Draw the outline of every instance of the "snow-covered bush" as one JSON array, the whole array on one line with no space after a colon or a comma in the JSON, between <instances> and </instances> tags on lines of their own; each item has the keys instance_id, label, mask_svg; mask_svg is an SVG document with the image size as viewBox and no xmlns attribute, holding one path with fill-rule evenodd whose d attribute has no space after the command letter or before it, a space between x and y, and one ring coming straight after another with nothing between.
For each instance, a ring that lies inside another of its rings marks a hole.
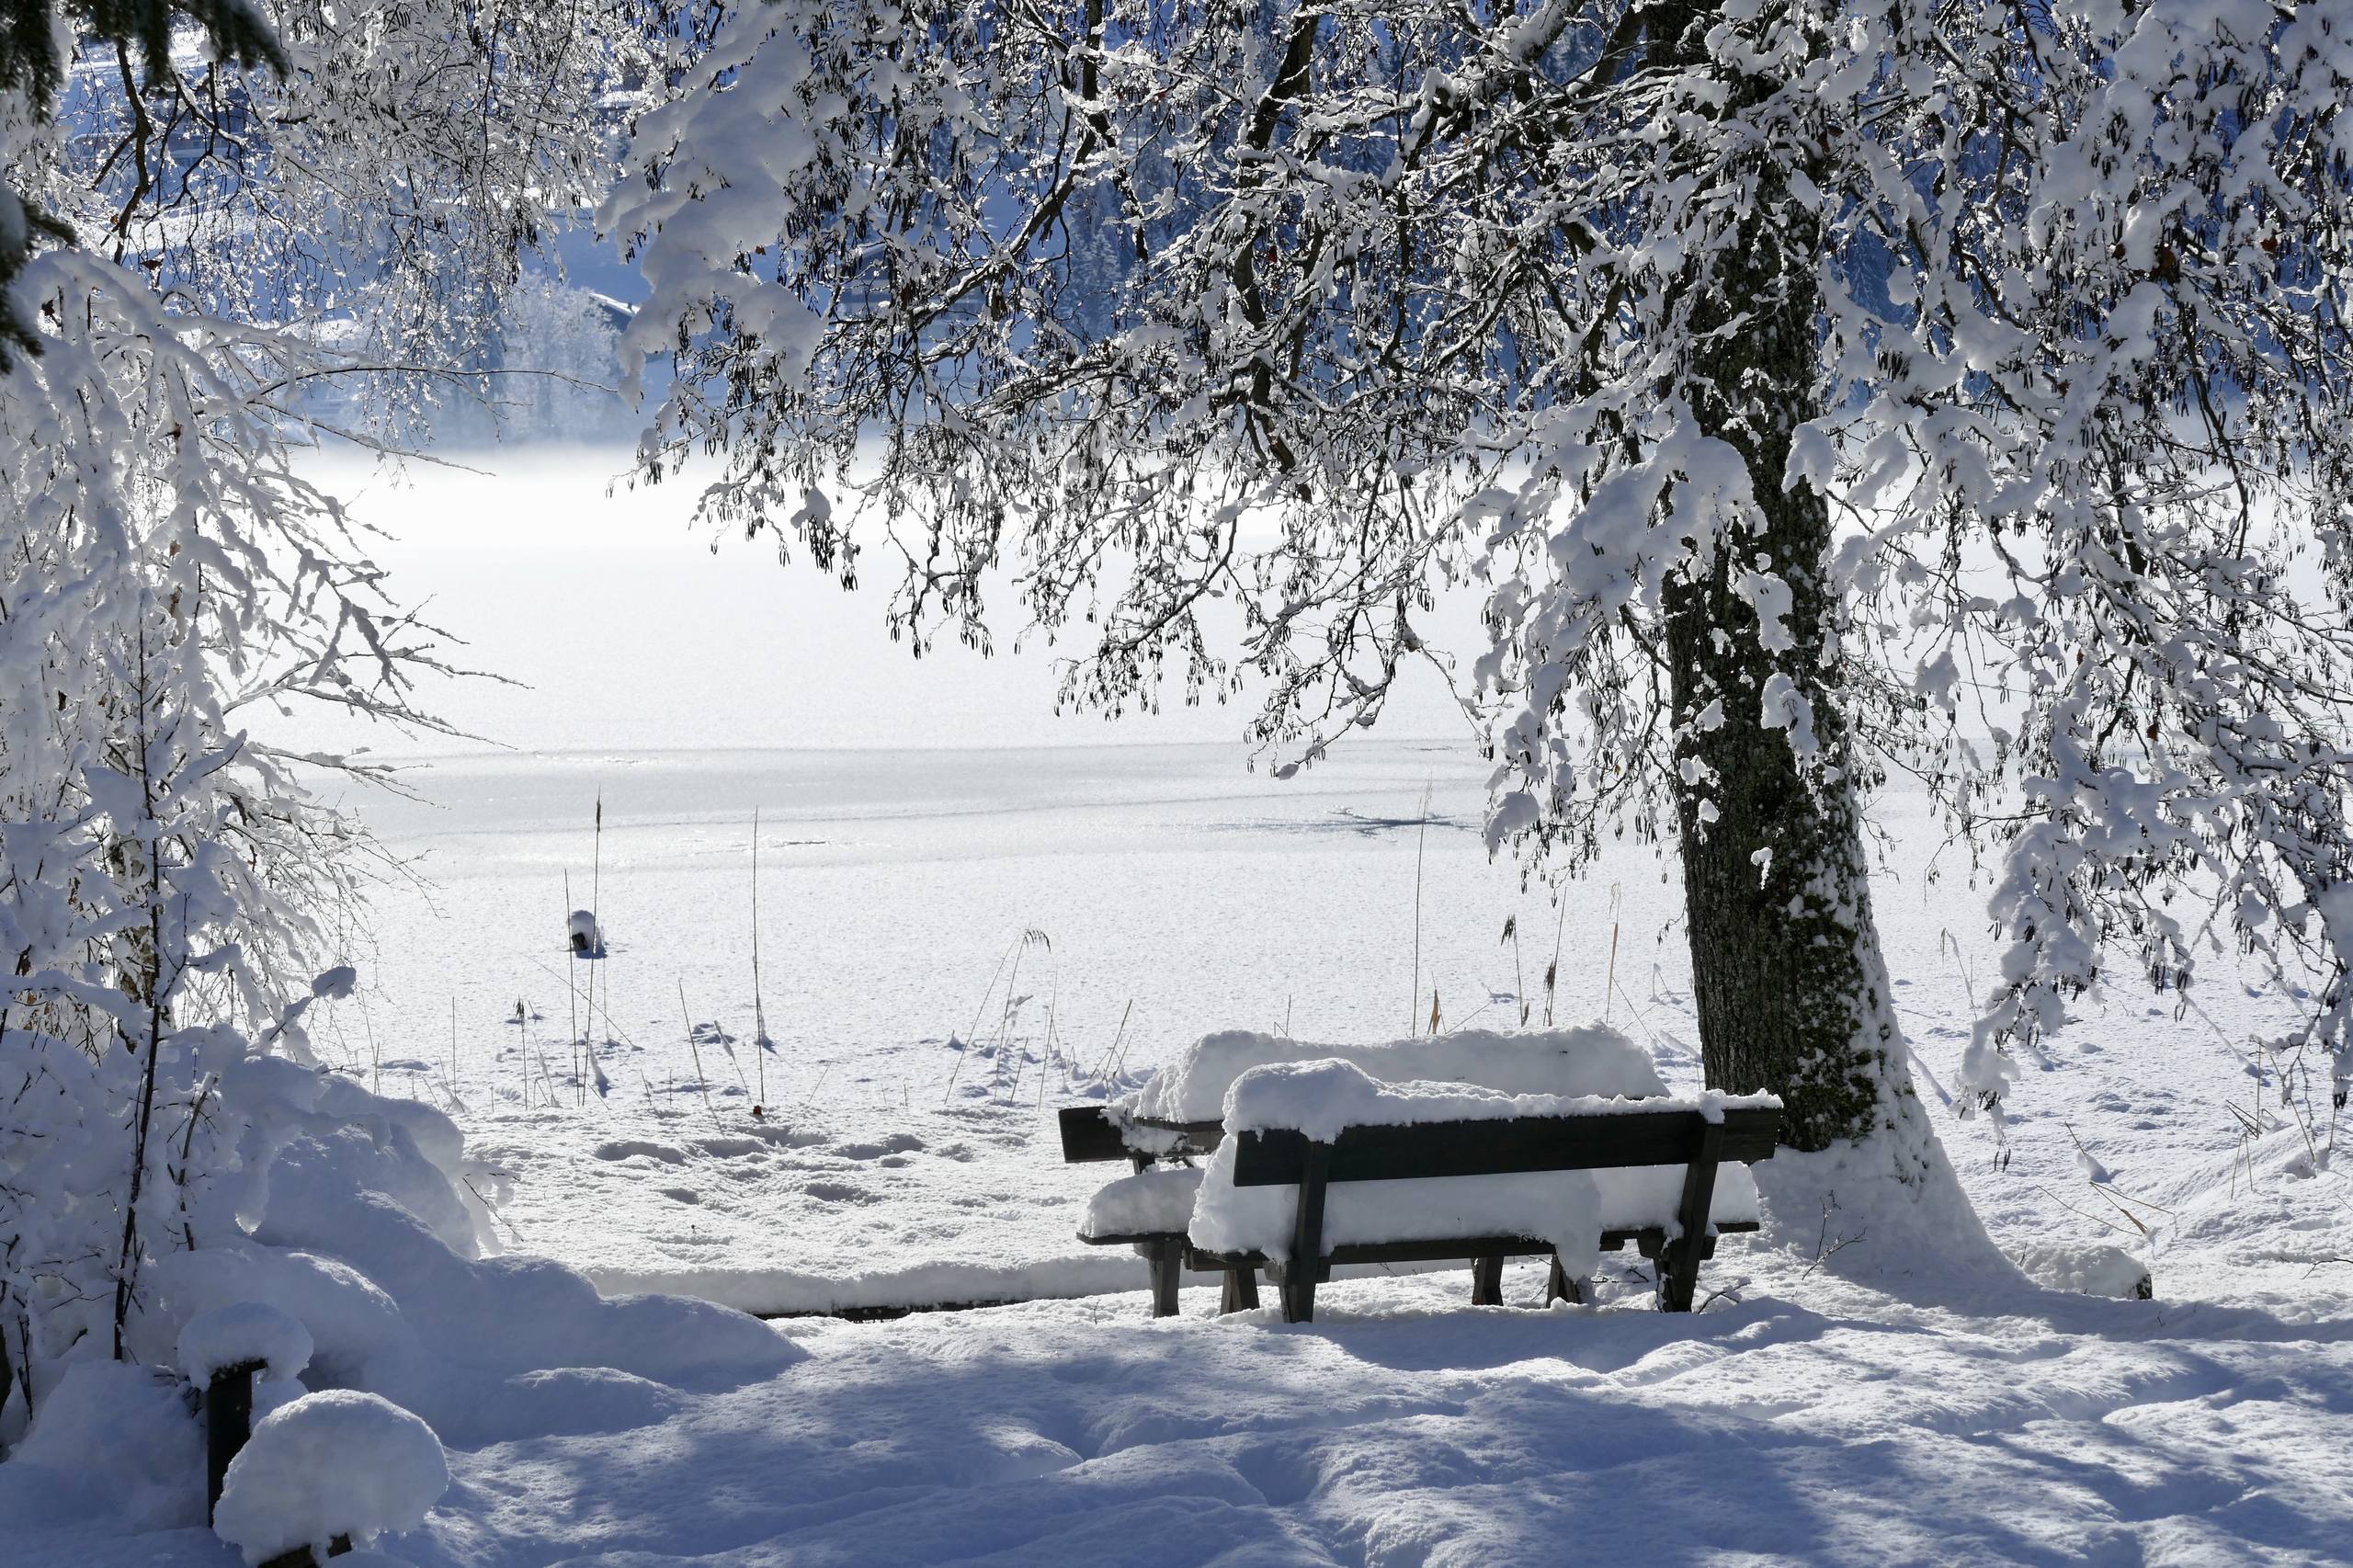
<instances>
[{"instance_id":1,"label":"snow-covered bush","mask_svg":"<svg viewBox=\"0 0 2353 1568\"><path fill-rule=\"evenodd\" d=\"M475 1252L466 1203L415 1143L452 1135L303 1074L305 1010L351 987L338 957L368 863L366 840L305 787L306 768L374 776L352 758L290 754L269 740L271 721L301 703L430 728L415 683L442 665L434 631L390 598L362 529L296 471L296 449L331 430L374 443L369 427L328 416L416 406L467 363L551 210L584 202L608 165L608 129L596 112L627 28L617 6L526 10L487 32L447 0L401 6L59 3L21 7L0 35L0 958L10 976L0 1036L0 1445L20 1437L69 1361L130 1354L154 1306L151 1269L172 1256L238 1244L262 1210L278 1146L335 1142L440 1241Z\"/></svg>"},{"instance_id":2,"label":"snow-covered bush","mask_svg":"<svg viewBox=\"0 0 2353 1568\"><path fill-rule=\"evenodd\" d=\"M304 1546L323 1563L339 1537L350 1546L367 1547L383 1533L413 1530L447 1489L449 1478L443 1449L431 1429L416 1416L375 1395L347 1390L307 1394L265 1415L229 1469L215 1516L215 1533L240 1549L247 1564L256 1564Z\"/></svg>"}]
</instances>

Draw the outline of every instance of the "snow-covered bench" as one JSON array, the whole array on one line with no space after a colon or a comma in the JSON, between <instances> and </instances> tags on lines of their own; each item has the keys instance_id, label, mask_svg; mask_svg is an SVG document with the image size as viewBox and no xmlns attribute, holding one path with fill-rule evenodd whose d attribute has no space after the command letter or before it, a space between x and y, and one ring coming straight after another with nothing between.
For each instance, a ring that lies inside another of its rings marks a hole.
<instances>
[{"instance_id":1,"label":"snow-covered bench","mask_svg":"<svg viewBox=\"0 0 2353 1568\"><path fill-rule=\"evenodd\" d=\"M1690 1310L1699 1262L1713 1254L1716 1234L1757 1229L1756 1193L1745 1166L1773 1155L1781 1108L1772 1096L1618 1097L1506 1095L1467 1084L1381 1083L1344 1061L1261 1066L1239 1076L1227 1096L1226 1137L1198 1185L1183 1258L1196 1268L1264 1267L1280 1286L1286 1322L1312 1321L1315 1287L1339 1264L1472 1259L1474 1304L1499 1304L1502 1260L1510 1256L1552 1256L1548 1298L1577 1298L1575 1282L1600 1252L1633 1244L1658 1262L1659 1304L1667 1311Z\"/></svg>"},{"instance_id":2,"label":"snow-covered bench","mask_svg":"<svg viewBox=\"0 0 2353 1568\"><path fill-rule=\"evenodd\" d=\"M1258 1305L1255 1271L1269 1262L1267 1245L1222 1233L1211 1244L1194 1224L1204 1176L1189 1162L1211 1155L1213 1181L1234 1185L1229 1161L1220 1161L1234 1085L1260 1068L1346 1066L1354 1079L1481 1097L1480 1115L1492 1121L1494 1099L1538 1101L1572 1118L1623 1114L1631 1099L1666 1114L1692 1112L1696 1104L1671 1101L1646 1054L1614 1030L1588 1028L1522 1034L1472 1032L1371 1046L1312 1045L1241 1031L1209 1036L1180 1054L1138 1093L1111 1105L1068 1108L1061 1112L1062 1143L1067 1163L1128 1160L1135 1174L1106 1186L1092 1201L1078 1237L1092 1244L1131 1244L1148 1260L1155 1316L1174 1315L1182 1269L1214 1270L1225 1275L1223 1312ZM1553 1241L1506 1226L1507 1215L1536 1206L1535 1232L1553 1230L1563 1204L1581 1210L1579 1181L1590 1187L1599 1249L1616 1251L1631 1243L1657 1259L1677 1231L1688 1141L1644 1144L1655 1158L1575 1165L1508 1166L1506 1171L1602 1171L1597 1176L1561 1178L1534 1191L1491 1191L1478 1179L1448 1184L1449 1202L1483 1207L1484 1225L1473 1231L1469 1220L1412 1225L1415 1233L1365 1238L1348 1233L1354 1195L1344 1196L1320 1279L1334 1263L1473 1258L1473 1304L1500 1304L1501 1265L1507 1256L1553 1254L1550 1295L1577 1299L1576 1273L1564 1269ZM1709 1212L1714 1233L1756 1229L1756 1195L1741 1160L1769 1155L1777 1110L1760 1154L1730 1154ZM1262 1223L1282 1195L1271 1189L1253 1196ZM1232 1195L1211 1202L1211 1227L1237 1209ZM1262 1239L1280 1256L1291 1232L1278 1227ZM1614 1149L1608 1134L1597 1143L1570 1133L1571 1148ZM1381 1211L1385 1189L1360 1190ZM1712 1234L1702 1237L1698 1256L1712 1256ZM1560 1142L1559 1128L1529 1134ZM1483 1125L1470 1141L1477 1143L1494 1130ZM1662 1266L1663 1295L1674 1270Z\"/></svg>"}]
</instances>

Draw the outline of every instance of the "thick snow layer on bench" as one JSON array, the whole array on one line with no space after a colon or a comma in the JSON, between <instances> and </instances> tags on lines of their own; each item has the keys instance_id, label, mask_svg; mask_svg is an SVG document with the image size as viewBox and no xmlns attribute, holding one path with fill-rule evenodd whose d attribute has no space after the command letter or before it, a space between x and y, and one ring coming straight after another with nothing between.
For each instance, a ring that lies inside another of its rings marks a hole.
<instances>
[{"instance_id":1,"label":"thick snow layer on bench","mask_svg":"<svg viewBox=\"0 0 2353 1568\"><path fill-rule=\"evenodd\" d=\"M1326 1188L1325 1244L1445 1239L1487 1234L1525 1236L1552 1242L1571 1273L1589 1272L1596 1263L1601 1232L1655 1228L1675 1234L1684 1172L1681 1165L1593 1171L1333 1184ZM1212 1253L1261 1253L1279 1261L1289 1256L1295 1214L1295 1187L1234 1187L1231 1181L1233 1145L1229 1143L1212 1157L1187 1228L1193 1245ZM1748 1166L1735 1163L1719 1166L1711 1213L1712 1224L1754 1223L1760 1218L1758 1195Z\"/></svg>"},{"instance_id":2,"label":"thick snow layer on bench","mask_svg":"<svg viewBox=\"0 0 2353 1568\"><path fill-rule=\"evenodd\" d=\"M1108 1183L1091 1198L1080 1234L1086 1239L1154 1233L1184 1233L1188 1223L1203 1175L1200 1169L1178 1167L1149 1170Z\"/></svg>"},{"instance_id":3,"label":"thick snow layer on bench","mask_svg":"<svg viewBox=\"0 0 2353 1568\"><path fill-rule=\"evenodd\" d=\"M1663 1229L1672 1233L1679 1230L1677 1217L1686 1167L1670 1165L1597 1170L1591 1173L1599 1187L1601 1221L1603 1230ZM1711 1198L1710 1222L1717 1226L1733 1223L1753 1224L1761 1221L1759 1198L1752 1172L1745 1164L1732 1162L1719 1165Z\"/></svg>"},{"instance_id":4,"label":"thick snow layer on bench","mask_svg":"<svg viewBox=\"0 0 2353 1568\"><path fill-rule=\"evenodd\" d=\"M1477 1085L1505 1093L1580 1096L1656 1096L1666 1090L1649 1057L1628 1038L1602 1025L1511 1034L1473 1030L1375 1045L1317 1045L1250 1031L1226 1031L1209 1035L1184 1049L1146 1084L1125 1108L1134 1115L1157 1120L1204 1121L1222 1116L1228 1089L1243 1073L1268 1064L1335 1060L1348 1062L1374 1079L1396 1082L1420 1080Z\"/></svg>"},{"instance_id":5,"label":"thick snow layer on bench","mask_svg":"<svg viewBox=\"0 0 2353 1568\"><path fill-rule=\"evenodd\" d=\"M1725 1096L1711 1090L1692 1098L1667 1097L1661 1090L1609 1094L1512 1093L1477 1083L1456 1081L1383 1081L1348 1060L1336 1058L1260 1065L1245 1071L1230 1085L1222 1111L1228 1137L1250 1131L1295 1130L1318 1142L1332 1142L1346 1126L1392 1126L1545 1116L1623 1114L1694 1109L1715 1120L1730 1108L1778 1108L1779 1101L1772 1096Z\"/></svg>"},{"instance_id":6,"label":"thick snow layer on bench","mask_svg":"<svg viewBox=\"0 0 2353 1568\"><path fill-rule=\"evenodd\" d=\"M1552 1243L1572 1273L1589 1273L1597 1262L1603 1201L1594 1172L1545 1172L1496 1176L1336 1183L1326 1187L1324 1227L1325 1250L1347 1244L1449 1239L1480 1235L1523 1235ZM1289 1186L1235 1187L1231 1181L1236 1144L1230 1141L1219 1148L1204 1176L1189 1226L1190 1240L1200 1250L1221 1253L1261 1253L1279 1262L1290 1257L1298 1190Z\"/></svg>"},{"instance_id":7,"label":"thick snow layer on bench","mask_svg":"<svg viewBox=\"0 0 2353 1568\"><path fill-rule=\"evenodd\" d=\"M1614 1114L1683 1108L1721 1116L1725 1108L1778 1104L1770 1096L1612 1097L1506 1094L1475 1085L1424 1082L1383 1083L1346 1060L1266 1064L1245 1071L1230 1087L1224 1108L1228 1136L1204 1174L1188 1229L1194 1245L1213 1252L1262 1252L1275 1259L1288 1256L1296 1210L1295 1187L1235 1187L1233 1176L1242 1131L1292 1128L1328 1142L1348 1126L1420 1124L1550 1115ZM1592 1269L1603 1230L1676 1228L1685 1167L1667 1165L1611 1170L1332 1184L1326 1191L1325 1245L1513 1234L1552 1242L1572 1273ZM1711 1223L1754 1221L1758 1216L1757 1192L1745 1165L1721 1165L1711 1199Z\"/></svg>"}]
</instances>

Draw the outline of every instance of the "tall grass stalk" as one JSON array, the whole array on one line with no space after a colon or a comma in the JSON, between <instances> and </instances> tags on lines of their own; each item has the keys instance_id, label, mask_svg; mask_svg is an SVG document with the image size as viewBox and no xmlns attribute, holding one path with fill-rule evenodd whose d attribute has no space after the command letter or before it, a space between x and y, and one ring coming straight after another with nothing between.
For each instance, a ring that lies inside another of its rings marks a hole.
<instances>
[{"instance_id":1,"label":"tall grass stalk","mask_svg":"<svg viewBox=\"0 0 2353 1568\"><path fill-rule=\"evenodd\" d=\"M1529 1020L1531 1006L1525 995L1524 974L1516 914L1506 918L1500 940L1509 944L1513 951L1515 966L1515 985L1514 999L1518 1006L1518 1024L1524 1028Z\"/></svg>"},{"instance_id":2,"label":"tall grass stalk","mask_svg":"<svg viewBox=\"0 0 2353 1568\"><path fill-rule=\"evenodd\" d=\"M1619 948L1620 925L1619 914L1622 893L1620 885L1613 882L1610 906L1612 917L1612 930L1609 954L1605 983L1605 1023L1609 1022L1615 994L1615 970Z\"/></svg>"},{"instance_id":3,"label":"tall grass stalk","mask_svg":"<svg viewBox=\"0 0 2353 1568\"><path fill-rule=\"evenodd\" d=\"M696 1040L694 1027L681 979L678 983L678 994L691 1057L696 1074L697 1085L707 1112L716 1131L723 1131L716 1115L699 1058L699 1043Z\"/></svg>"},{"instance_id":4,"label":"tall grass stalk","mask_svg":"<svg viewBox=\"0 0 2353 1568\"><path fill-rule=\"evenodd\" d=\"M1121 1018L1112 1041L1104 1053L1094 1076L1097 1082L1108 1083L1114 1062L1127 1029L1134 1001L1131 996L1124 1006Z\"/></svg>"},{"instance_id":5,"label":"tall grass stalk","mask_svg":"<svg viewBox=\"0 0 2353 1568\"><path fill-rule=\"evenodd\" d=\"M592 837L592 889L590 905L591 925L590 942L592 963L587 981L593 1028L596 986L599 971L597 966L605 962L608 953L602 928L601 864L602 801L599 788L595 800ZM608 1011L609 1017L609 974L605 974Z\"/></svg>"},{"instance_id":6,"label":"tall grass stalk","mask_svg":"<svg viewBox=\"0 0 2353 1568\"><path fill-rule=\"evenodd\" d=\"M372 1026L372 1015L363 992L360 997L363 1023L370 1047L371 1076L370 1093L381 1096L381 1046Z\"/></svg>"},{"instance_id":7,"label":"tall grass stalk","mask_svg":"<svg viewBox=\"0 0 2353 1568\"><path fill-rule=\"evenodd\" d=\"M772 1048L765 1021L760 948L759 857L759 810L756 807L753 822L751 851L751 959L755 1007L755 1051L758 1092L756 1103L765 1105L765 1058Z\"/></svg>"},{"instance_id":8,"label":"tall grass stalk","mask_svg":"<svg viewBox=\"0 0 2353 1568\"><path fill-rule=\"evenodd\" d=\"M1424 872L1427 835L1432 787L1427 783L1418 824L1414 901L1413 950L1411 983L1409 992L1409 1034L1419 1033L1419 967L1421 952Z\"/></svg>"},{"instance_id":9,"label":"tall grass stalk","mask_svg":"<svg viewBox=\"0 0 2353 1568\"><path fill-rule=\"evenodd\" d=\"M1556 926L1555 946L1544 977L1545 997L1545 1023L1548 1029L1554 1024L1554 1006L1565 925L1566 901L1563 892L1555 887Z\"/></svg>"}]
</instances>

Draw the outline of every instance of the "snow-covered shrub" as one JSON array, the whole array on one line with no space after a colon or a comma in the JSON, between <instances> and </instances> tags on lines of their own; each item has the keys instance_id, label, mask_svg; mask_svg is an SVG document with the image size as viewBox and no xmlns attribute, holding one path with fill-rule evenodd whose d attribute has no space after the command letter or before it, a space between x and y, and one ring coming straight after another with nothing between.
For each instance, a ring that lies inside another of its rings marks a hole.
<instances>
[{"instance_id":1,"label":"snow-covered shrub","mask_svg":"<svg viewBox=\"0 0 2353 1568\"><path fill-rule=\"evenodd\" d=\"M317 1561L324 1562L338 1537L353 1546L369 1546L382 1533L413 1530L448 1488L449 1477L441 1444L423 1420L376 1395L347 1390L309 1394L272 1412L257 1424L248 1443L231 1464L215 1514L215 1530L253 1565L306 1545Z\"/></svg>"},{"instance_id":2,"label":"snow-covered shrub","mask_svg":"<svg viewBox=\"0 0 2353 1568\"><path fill-rule=\"evenodd\" d=\"M485 370L473 353L551 211L584 204L608 166L604 102L616 51L634 37L615 6L529 9L487 33L453 0L354 11L278 0L255 5L95 6L69 2L0 33L0 935L10 982L0 1034L0 1445L23 1435L70 1362L131 1355L154 1303L151 1270L173 1255L242 1244L281 1142L343 1145L342 1165L471 1256L473 1215L417 1143L449 1140L409 1113L359 1104L313 1080L307 1105L256 1069L257 1057L307 1062L303 1013L351 987L338 957L364 864L365 840L303 786L305 767L370 777L369 767L273 745L267 725L299 703L429 728L415 682L440 668L434 631L389 598L361 529L295 470L297 449L327 431L376 440L358 415L397 416ZM238 150L188 159L187 129L193 115Z\"/></svg>"},{"instance_id":3,"label":"snow-covered shrub","mask_svg":"<svg viewBox=\"0 0 2353 1568\"><path fill-rule=\"evenodd\" d=\"M55 1373L44 1386L32 1428L0 1464L0 1521L12 1528L102 1518L115 1528L137 1531L202 1524L205 1503L204 1437L178 1379L168 1369L98 1358L81 1360Z\"/></svg>"}]
</instances>

